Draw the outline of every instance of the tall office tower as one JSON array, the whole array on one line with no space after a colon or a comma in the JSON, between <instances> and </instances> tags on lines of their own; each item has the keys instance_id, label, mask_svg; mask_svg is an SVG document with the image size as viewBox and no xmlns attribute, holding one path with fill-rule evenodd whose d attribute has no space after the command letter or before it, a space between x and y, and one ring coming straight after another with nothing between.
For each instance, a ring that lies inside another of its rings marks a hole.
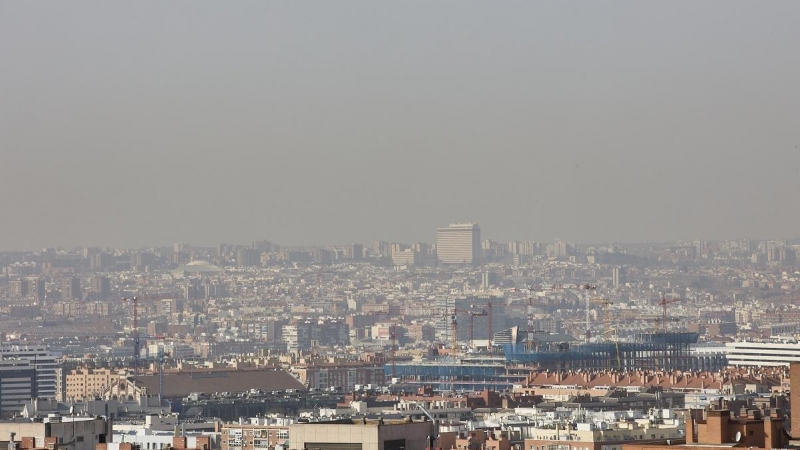
<instances>
[{"instance_id":1,"label":"tall office tower","mask_svg":"<svg viewBox=\"0 0 800 450\"><path fill-rule=\"evenodd\" d=\"M612 282L613 286L620 286L626 284L626 276L625 269L621 267L614 267L612 270Z\"/></svg>"},{"instance_id":2,"label":"tall office tower","mask_svg":"<svg viewBox=\"0 0 800 450\"><path fill-rule=\"evenodd\" d=\"M76 277L68 277L61 280L61 292L62 300L72 300L76 299L78 300L82 299L82 295L81 284L80 278Z\"/></svg>"},{"instance_id":3,"label":"tall office tower","mask_svg":"<svg viewBox=\"0 0 800 450\"><path fill-rule=\"evenodd\" d=\"M478 225L474 223L463 223L461 224L451 224L449 227L437 229L437 250L438 260L444 264L476 264L480 261L481 251L480 229Z\"/></svg>"}]
</instances>

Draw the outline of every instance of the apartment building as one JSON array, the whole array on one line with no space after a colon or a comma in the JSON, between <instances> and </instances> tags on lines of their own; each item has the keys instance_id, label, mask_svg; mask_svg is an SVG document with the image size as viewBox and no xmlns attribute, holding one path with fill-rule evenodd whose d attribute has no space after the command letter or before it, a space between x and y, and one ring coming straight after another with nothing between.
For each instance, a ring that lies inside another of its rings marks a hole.
<instances>
[{"instance_id":1,"label":"apartment building","mask_svg":"<svg viewBox=\"0 0 800 450\"><path fill-rule=\"evenodd\" d=\"M385 370L383 365L363 362L349 362L345 363L316 363L295 365L290 370L300 381L310 389L326 389L338 386L348 392L354 390L356 385L366 385L370 384L381 385L385 383Z\"/></svg>"},{"instance_id":2,"label":"apartment building","mask_svg":"<svg viewBox=\"0 0 800 450\"><path fill-rule=\"evenodd\" d=\"M64 386L62 391L58 393L57 397L60 401L77 400L101 396L106 389L113 383L126 378L126 371L117 371L106 368L98 369L93 369L82 367L79 368L72 370L65 376Z\"/></svg>"},{"instance_id":3,"label":"apartment building","mask_svg":"<svg viewBox=\"0 0 800 450\"><path fill-rule=\"evenodd\" d=\"M274 417L259 417L255 418L250 418L248 422L240 421L240 423L230 424L224 424L221 431L221 450L252 450L273 448L279 444L284 444L289 438L289 426L294 423L294 418Z\"/></svg>"}]
</instances>

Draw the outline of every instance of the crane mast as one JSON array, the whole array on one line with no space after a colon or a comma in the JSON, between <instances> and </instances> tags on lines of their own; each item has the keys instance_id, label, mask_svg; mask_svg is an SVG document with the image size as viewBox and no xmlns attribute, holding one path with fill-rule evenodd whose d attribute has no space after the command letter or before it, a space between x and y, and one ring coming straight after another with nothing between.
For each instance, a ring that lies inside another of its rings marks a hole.
<instances>
[{"instance_id":1,"label":"crane mast","mask_svg":"<svg viewBox=\"0 0 800 450\"><path fill-rule=\"evenodd\" d=\"M133 358L132 367L134 374L138 374L140 363L140 358L141 348L138 319L139 302L142 300L150 300L173 299L178 297L173 294L155 294L153 295L134 296L130 297L122 298L123 303L130 303L132 306L132 310L133 328L131 333L133 341Z\"/></svg>"}]
</instances>

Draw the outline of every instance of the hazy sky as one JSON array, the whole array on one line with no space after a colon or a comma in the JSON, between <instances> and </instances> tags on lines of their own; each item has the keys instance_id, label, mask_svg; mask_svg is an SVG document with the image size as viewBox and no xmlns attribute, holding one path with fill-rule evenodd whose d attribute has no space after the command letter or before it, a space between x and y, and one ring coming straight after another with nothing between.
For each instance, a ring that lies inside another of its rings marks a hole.
<instances>
[{"instance_id":1,"label":"hazy sky","mask_svg":"<svg viewBox=\"0 0 800 450\"><path fill-rule=\"evenodd\" d=\"M179 241L208 245L266 239L285 244L342 244L380 239L403 242L435 241L435 228L456 221L478 221L486 238L551 240L555 237L581 242L797 236L800 222L800 2L725 1L649 2L294 1L278 2L5 2L0 2L0 249L30 249L58 245L157 246Z\"/></svg>"}]
</instances>

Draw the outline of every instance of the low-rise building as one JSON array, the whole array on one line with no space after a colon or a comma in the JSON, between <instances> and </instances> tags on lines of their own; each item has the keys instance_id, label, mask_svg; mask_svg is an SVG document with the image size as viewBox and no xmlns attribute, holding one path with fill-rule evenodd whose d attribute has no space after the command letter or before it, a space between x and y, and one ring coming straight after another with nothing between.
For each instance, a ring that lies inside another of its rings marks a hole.
<instances>
[{"instance_id":1,"label":"low-rise building","mask_svg":"<svg viewBox=\"0 0 800 450\"><path fill-rule=\"evenodd\" d=\"M322 363L300 364L291 367L290 372L296 375L300 381L310 389L318 389L322 390L334 387L341 388L348 392L354 390L357 385L383 385L385 381L385 369L383 365L363 362L348 362L344 363Z\"/></svg>"},{"instance_id":2,"label":"low-rise building","mask_svg":"<svg viewBox=\"0 0 800 450\"><path fill-rule=\"evenodd\" d=\"M299 423L290 425L290 450L406 450L420 450L431 447L430 440L433 435L433 422L426 421L414 422L405 421L363 420L353 420L348 419L326 422Z\"/></svg>"},{"instance_id":3,"label":"low-rise building","mask_svg":"<svg viewBox=\"0 0 800 450\"><path fill-rule=\"evenodd\" d=\"M251 450L268 449L273 448L277 445L284 445L289 438L289 426L296 421L290 418L280 417L259 417L255 418L250 418L248 422L240 421L240 423L224 424L221 431L221 450Z\"/></svg>"},{"instance_id":4,"label":"low-rise building","mask_svg":"<svg viewBox=\"0 0 800 450\"><path fill-rule=\"evenodd\" d=\"M0 422L0 436L14 436L13 440L19 441L19 448L44 448L50 446L66 448L70 450L94 450L98 444L105 444L111 438L111 423L103 417L80 417L62 416L58 414L51 414L43 420L35 421L31 419L24 420L4 421Z\"/></svg>"}]
</instances>

